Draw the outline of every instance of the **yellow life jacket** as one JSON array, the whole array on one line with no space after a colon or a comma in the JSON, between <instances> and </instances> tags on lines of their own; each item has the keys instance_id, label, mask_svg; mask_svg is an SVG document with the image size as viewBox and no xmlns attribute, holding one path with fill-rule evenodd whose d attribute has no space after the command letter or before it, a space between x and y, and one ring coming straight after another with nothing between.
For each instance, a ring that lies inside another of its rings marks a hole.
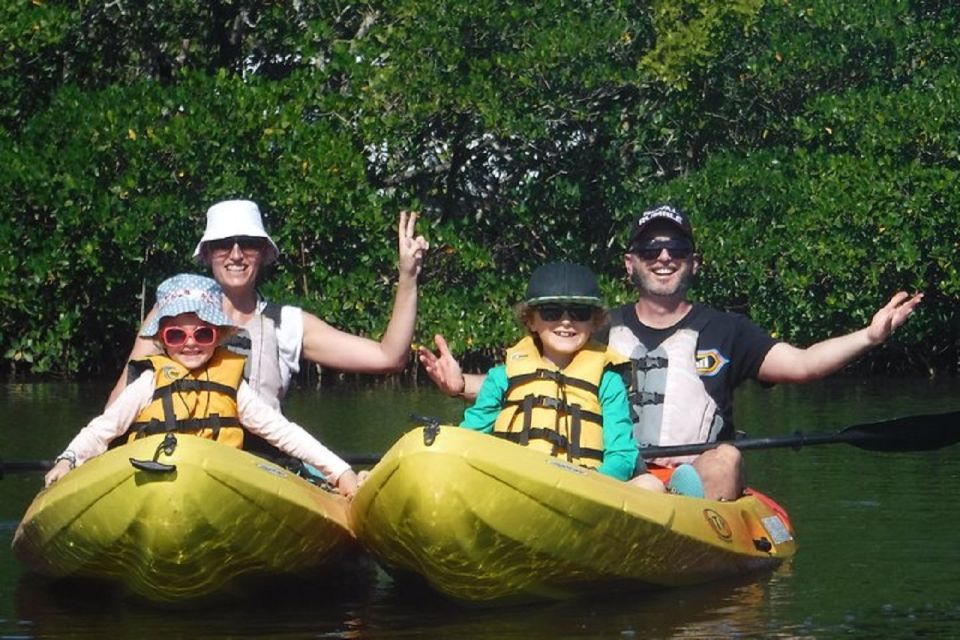
<instances>
[{"instance_id":1,"label":"yellow life jacket","mask_svg":"<svg viewBox=\"0 0 960 640\"><path fill-rule=\"evenodd\" d=\"M505 362L508 384L503 408L495 421L494 434L512 441L544 451L554 456L564 455L568 461L587 467L598 468L603 460L602 411L598 394L602 376L607 369L629 362L617 353L592 340L580 350L562 371L543 357L532 336L527 336L507 351Z\"/></svg>"},{"instance_id":2,"label":"yellow life jacket","mask_svg":"<svg viewBox=\"0 0 960 640\"><path fill-rule=\"evenodd\" d=\"M165 355L155 355L132 361L129 366L138 375L148 368L155 371L155 389L152 402L140 412L128 430L128 441L156 433L171 432L186 432L239 448L244 446L244 432L239 422L236 398L237 391L243 379L244 357L231 353L225 349L218 349L205 367L190 370Z\"/></svg>"}]
</instances>

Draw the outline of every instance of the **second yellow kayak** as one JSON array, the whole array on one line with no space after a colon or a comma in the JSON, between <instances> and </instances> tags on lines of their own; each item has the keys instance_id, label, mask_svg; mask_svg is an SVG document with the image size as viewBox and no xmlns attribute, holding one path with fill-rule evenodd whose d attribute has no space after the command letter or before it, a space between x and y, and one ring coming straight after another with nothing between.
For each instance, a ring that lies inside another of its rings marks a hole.
<instances>
[{"instance_id":1,"label":"second yellow kayak","mask_svg":"<svg viewBox=\"0 0 960 640\"><path fill-rule=\"evenodd\" d=\"M646 491L492 436L454 427L440 427L436 433L417 428L400 439L374 468L352 504L355 532L362 543L382 565L394 573L419 575L437 591L457 600L473 603L562 598L599 592L605 589L658 588L689 585L773 567L795 554L796 544L788 518L769 500L750 495L728 503Z\"/></svg>"}]
</instances>

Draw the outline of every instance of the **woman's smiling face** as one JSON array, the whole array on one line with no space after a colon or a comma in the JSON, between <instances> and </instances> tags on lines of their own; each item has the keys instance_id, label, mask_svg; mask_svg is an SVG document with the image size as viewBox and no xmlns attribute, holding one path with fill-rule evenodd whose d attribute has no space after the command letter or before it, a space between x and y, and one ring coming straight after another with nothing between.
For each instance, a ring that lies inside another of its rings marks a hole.
<instances>
[{"instance_id":1,"label":"woman's smiling face","mask_svg":"<svg viewBox=\"0 0 960 640\"><path fill-rule=\"evenodd\" d=\"M261 238L244 238L240 237L207 242L202 247L203 258L210 266L212 276L225 291L251 290L255 288L258 273L265 260L268 244Z\"/></svg>"}]
</instances>

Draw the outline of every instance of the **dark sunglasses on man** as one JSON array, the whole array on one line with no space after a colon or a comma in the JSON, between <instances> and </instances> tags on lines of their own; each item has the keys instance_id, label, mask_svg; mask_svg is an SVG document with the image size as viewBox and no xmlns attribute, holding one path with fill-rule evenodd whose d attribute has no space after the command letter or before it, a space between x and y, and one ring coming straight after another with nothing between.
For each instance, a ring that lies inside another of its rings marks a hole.
<instances>
[{"instance_id":1,"label":"dark sunglasses on man","mask_svg":"<svg viewBox=\"0 0 960 640\"><path fill-rule=\"evenodd\" d=\"M639 243L633 246L630 252L645 260L650 261L655 260L660 256L662 251L666 250L670 259L683 260L691 256L693 252L693 245L687 240L680 239L678 240L653 240L643 243Z\"/></svg>"}]
</instances>

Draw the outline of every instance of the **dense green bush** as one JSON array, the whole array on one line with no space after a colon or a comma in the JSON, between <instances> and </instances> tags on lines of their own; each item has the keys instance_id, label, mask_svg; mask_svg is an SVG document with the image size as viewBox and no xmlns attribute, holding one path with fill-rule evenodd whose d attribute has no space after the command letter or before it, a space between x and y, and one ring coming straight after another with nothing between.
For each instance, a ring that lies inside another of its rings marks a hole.
<instances>
[{"instance_id":1,"label":"dense green bush","mask_svg":"<svg viewBox=\"0 0 960 640\"><path fill-rule=\"evenodd\" d=\"M956 372L960 348L958 248L960 103L958 10L951 3L811 0L802 4L756 0L630 3L496 0L440 3L410 0L337 6L319 2L11 3L0 5L0 180L8 210L0 226L0 350L10 371L50 375L115 375L157 283L172 272L198 268L190 259L208 205L226 196L258 200L284 256L262 284L266 296L304 306L337 326L377 337L388 319L396 276L395 224L400 208L418 208L431 246L423 278L418 341L442 331L471 366L484 367L518 332L510 311L533 267L548 259L573 258L597 269L610 302L629 300L621 259L627 224L641 207L670 200L690 210L706 263L695 294L711 304L748 313L780 337L803 344L859 327L899 288L925 292L923 311L864 364L876 369Z\"/></svg>"}]
</instances>

